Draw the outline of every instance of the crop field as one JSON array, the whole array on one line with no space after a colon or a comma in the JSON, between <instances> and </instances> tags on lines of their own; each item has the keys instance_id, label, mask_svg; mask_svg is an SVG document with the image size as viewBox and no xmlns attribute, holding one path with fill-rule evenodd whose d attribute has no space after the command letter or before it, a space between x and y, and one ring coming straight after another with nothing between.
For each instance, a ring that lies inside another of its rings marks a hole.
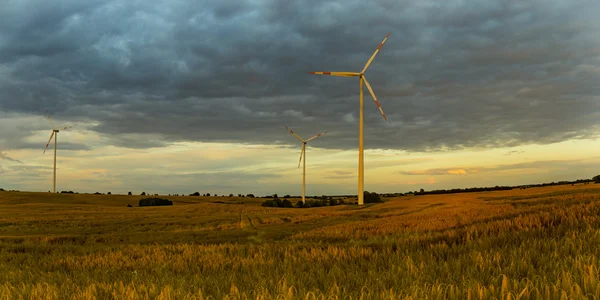
<instances>
[{"instance_id":1,"label":"crop field","mask_svg":"<svg viewBox=\"0 0 600 300\"><path fill-rule=\"evenodd\" d=\"M263 199L215 197L163 197L174 201L174 206L156 207L136 207L141 196L60 194L16 192L0 192L0 299L397 299L599 299L600 292L600 184L521 189L506 191L385 198L385 203L311 208L268 208L260 206Z\"/></svg>"}]
</instances>

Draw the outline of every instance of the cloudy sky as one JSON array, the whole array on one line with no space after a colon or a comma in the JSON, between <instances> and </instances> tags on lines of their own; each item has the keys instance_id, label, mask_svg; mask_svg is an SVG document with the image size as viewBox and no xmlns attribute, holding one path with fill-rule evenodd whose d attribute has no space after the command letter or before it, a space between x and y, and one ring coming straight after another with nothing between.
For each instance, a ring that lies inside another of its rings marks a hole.
<instances>
[{"instance_id":1,"label":"cloudy sky","mask_svg":"<svg viewBox=\"0 0 600 300\"><path fill-rule=\"evenodd\" d=\"M405 192L409 190L523 184L587 178L600 174L600 18L600 2L594 0L410 1L233 0L229 1L35 0L7 1L0 10L0 188L39 191L51 190L53 150L41 154L52 130L44 113L50 113L56 126L74 126L58 134L58 189L85 192L217 193L300 194L301 170L297 168L301 144L283 128L285 124L305 138L326 130L327 134L311 142L307 150L307 194L356 194L358 129L358 78L308 75L309 71L359 71L388 32L390 36L366 74L388 118L385 122L365 90L365 188L376 192Z\"/></svg>"}]
</instances>

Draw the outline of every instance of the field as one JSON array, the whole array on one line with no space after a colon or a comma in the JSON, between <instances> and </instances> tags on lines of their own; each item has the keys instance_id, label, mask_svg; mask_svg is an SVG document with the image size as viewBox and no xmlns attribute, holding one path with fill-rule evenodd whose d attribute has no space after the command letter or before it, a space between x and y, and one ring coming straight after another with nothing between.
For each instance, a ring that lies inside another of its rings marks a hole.
<instances>
[{"instance_id":1,"label":"field","mask_svg":"<svg viewBox=\"0 0 600 300\"><path fill-rule=\"evenodd\" d=\"M388 198L385 203L364 206L348 205L302 209L266 208L260 206L262 199L215 197L164 197L174 201L174 205L167 207L136 207L141 196L57 194L16 192L0 192L0 299L224 299L572 299L598 298L600 294L600 184L590 184L492 192Z\"/></svg>"}]
</instances>

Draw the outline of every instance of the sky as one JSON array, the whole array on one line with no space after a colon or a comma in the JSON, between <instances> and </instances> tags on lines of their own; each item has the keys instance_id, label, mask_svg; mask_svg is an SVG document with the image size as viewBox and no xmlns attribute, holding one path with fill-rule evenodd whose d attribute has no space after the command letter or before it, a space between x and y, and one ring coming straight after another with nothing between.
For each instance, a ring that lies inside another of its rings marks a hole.
<instances>
[{"instance_id":1,"label":"sky","mask_svg":"<svg viewBox=\"0 0 600 300\"><path fill-rule=\"evenodd\" d=\"M187 194L195 192L216 194L301 194L302 169L297 167L302 144L284 129L288 126L305 139L325 130L326 134L307 144L307 195L357 194L359 79L355 78L309 75L310 71L360 71L388 32L392 33L365 74L387 117L385 121L365 88L365 190L383 193L503 185L516 185L588 178L600 174L600 29L600 2L593 0L411 1L393 0L357 1L204 0L143 1L121 0L7 0L0 11L0 188L34 191L52 190L53 145L42 155L52 129L45 114L50 114L56 127L74 126L58 133L57 190L84 192Z\"/></svg>"}]
</instances>

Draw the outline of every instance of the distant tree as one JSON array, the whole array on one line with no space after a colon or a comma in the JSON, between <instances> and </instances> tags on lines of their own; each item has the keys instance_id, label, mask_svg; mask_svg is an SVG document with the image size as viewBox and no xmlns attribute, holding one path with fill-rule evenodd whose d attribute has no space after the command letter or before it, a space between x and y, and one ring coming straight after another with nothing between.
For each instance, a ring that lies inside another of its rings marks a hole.
<instances>
[{"instance_id":1,"label":"distant tree","mask_svg":"<svg viewBox=\"0 0 600 300\"><path fill-rule=\"evenodd\" d=\"M282 202L282 207L289 208L293 207L293 205L291 201L287 199L284 199Z\"/></svg>"},{"instance_id":2,"label":"distant tree","mask_svg":"<svg viewBox=\"0 0 600 300\"><path fill-rule=\"evenodd\" d=\"M144 196L147 194L144 192L142 192L141 195Z\"/></svg>"},{"instance_id":3,"label":"distant tree","mask_svg":"<svg viewBox=\"0 0 600 300\"><path fill-rule=\"evenodd\" d=\"M301 208L305 207L304 206L304 202L303 204L302 200L299 200L298 202L297 200L296 207Z\"/></svg>"},{"instance_id":4,"label":"distant tree","mask_svg":"<svg viewBox=\"0 0 600 300\"><path fill-rule=\"evenodd\" d=\"M286 196L285 194L283 198L286 199L291 197L288 193Z\"/></svg>"},{"instance_id":5,"label":"distant tree","mask_svg":"<svg viewBox=\"0 0 600 300\"><path fill-rule=\"evenodd\" d=\"M173 202L167 199L157 198L146 198L144 199L140 199L139 202L139 206L164 206L173 205Z\"/></svg>"},{"instance_id":6,"label":"distant tree","mask_svg":"<svg viewBox=\"0 0 600 300\"><path fill-rule=\"evenodd\" d=\"M129 190L128 195L132 195L132 192L130 191Z\"/></svg>"},{"instance_id":7,"label":"distant tree","mask_svg":"<svg viewBox=\"0 0 600 300\"><path fill-rule=\"evenodd\" d=\"M211 194L210 193L206 193L206 196L211 196Z\"/></svg>"},{"instance_id":8,"label":"distant tree","mask_svg":"<svg viewBox=\"0 0 600 300\"><path fill-rule=\"evenodd\" d=\"M200 193L198 192L196 192L189 195L190 196L200 196Z\"/></svg>"},{"instance_id":9,"label":"distant tree","mask_svg":"<svg viewBox=\"0 0 600 300\"><path fill-rule=\"evenodd\" d=\"M255 198L255 195L253 194L247 194L246 196L250 198Z\"/></svg>"},{"instance_id":10,"label":"distant tree","mask_svg":"<svg viewBox=\"0 0 600 300\"><path fill-rule=\"evenodd\" d=\"M229 197L234 197L234 195L233 194L229 194Z\"/></svg>"},{"instance_id":11,"label":"distant tree","mask_svg":"<svg viewBox=\"0 0 600 300\"><path fill-rule=\"evenodd\" d=\"M278 198L278 195L277 194L273 194L272 198L273 197L274 198Z\"/></svg>"},{"instance_id":12,"label":"distant tree","mask_svg":"<svg viewBox=\"0 0 600 300\"><path fill-rule=\"evenodd\" d=\"M383 202L381 199L380 195L377 193L371 193L367 191L364 191L364 202L367 203L376 203Z\"/></svg>"},{"instance_id":13,"label":"distant tree","mask_svg":"<svg viewBox=\"0 0 600 300\"><path fill-rule=\"evenodd\" d=\"M111 192L108 192L107 195L111 195Z\"/></svg>"},{"instance_id":14,"label":"distant tree","mask_svg":"<svg viewBox=\"0 0 600 300\"><path fill-rule=\"evenodd\" d=\"M243 197L243 195L242 194L238 194L238 197Z\"/></svg>"},{"instance_id":15,"label":"distant tree","mask_svg":"<svg viewBox=\"0 0 600 300\"><path fill-rule=\"evenodd\" d=\"M425 191L422 187L420 190L420 193L424 193Z\"/></svg>"},{"instance_id":16,"label":"distant tree","mask_svg":"<svg viewBox=\"0 0 600 300\"><path fill-rule=\"evenodd\" d=\"M270 199L263 201L262 206L267 207L278 207L278 206L277 202L271 199Z\"/></svg>"},{"instance_id":17,"label":"distant tree","mask_svg":"<svg viewBox=\"0 0 600 300\"><path fill-rule=\"evenodd\" d=\"M598 176L595 176L591 179L596 183L600 183L600 175L596 175Z\"/></svg>"}]
</instances>

